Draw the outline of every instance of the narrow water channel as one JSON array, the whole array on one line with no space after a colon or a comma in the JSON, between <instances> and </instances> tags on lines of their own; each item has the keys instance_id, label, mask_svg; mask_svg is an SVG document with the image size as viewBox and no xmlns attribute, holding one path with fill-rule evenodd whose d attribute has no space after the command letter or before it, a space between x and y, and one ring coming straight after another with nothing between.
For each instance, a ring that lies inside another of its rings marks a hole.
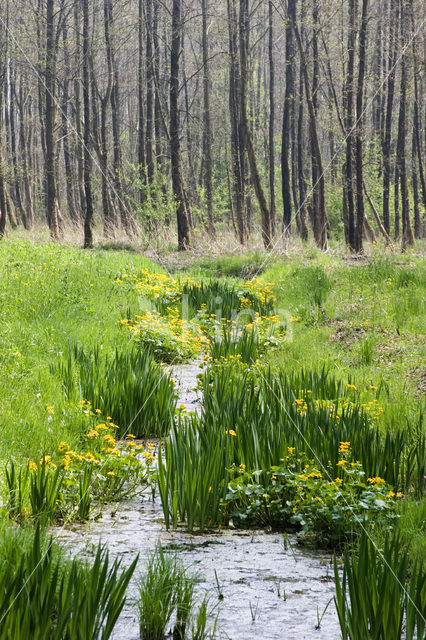
<instances>
[{"instance_id":1,"label":"narrow water channel","mask_svg":"<svg viewBox=\"0 0 426 640\"><path fill-rule=\"evenodd\" d=\"M198 590L202 593L209 592L212 606L217 604L218 624L216 636L217 640L338 640L341 636L333 601L334 589L331 556L326 553L312 552L298 546L295 537L261 531L240 531L224 530L204 535L193 535L181 530L168 532L163 525L161 505L146 495L106 508L99 520L90 524L56 532L56 536L73 554L88 551L100 541L108 547L111 558L120 557L126 567L139 553L139 560L134 578L129 587L127 600L113 636L115 640L137 640L139 636L137 608L137 580L144 572L149 554L154 551L158 541L167 549L176 551L184 563L199 576ZM198 362L172 368L180 400L189 411L197 411L200 402L195 391L196 376L200 371ZM219 600L219 589L224 598ZM317 620L322 617L320 628Z\"/></svg>"}]
</instances>

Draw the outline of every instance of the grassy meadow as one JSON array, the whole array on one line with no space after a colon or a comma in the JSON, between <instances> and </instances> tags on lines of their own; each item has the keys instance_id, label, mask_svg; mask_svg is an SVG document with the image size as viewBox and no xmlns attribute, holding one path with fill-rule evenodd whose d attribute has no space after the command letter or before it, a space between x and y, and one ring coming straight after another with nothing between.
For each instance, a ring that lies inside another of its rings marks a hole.
<instances>
[{"instance_id":1,"label":"grassy meadow","mask_svg":"<svg viewBox=\"0 0 426 640\"><path fill-rule=\"evenodd\" d=\"M100 637L102 625L112 632L134 566L124 572L99 548L96 562L106 570L97 588L104 595L102 612L90 617L91 606L77 581L98 580L88 566L71 565L43 534L47 524L90 520L106 502L117 501L149 486L161 498L166 526L198 531L220 527L259 527L297 533L302 543L333 549L338 563L343 553L344 583L336 570L336 603L343 636L361 640L376 613L352 599L350 589L361 590L368 602L368 567L375 566L375 585L384 584L381 552L408 587L396 592L391 579L381 591L384 612L389 606L400 614L375 621L376 638L421 638L426 607L426 578L421 559L426 556L426 435L423 418L426 383L425 348L425 302L426 262L420 253L397 254L380 250L358 261L336 250L323 254L310 247L272 258L259 253L210 257L163 255L164 264L174 265L172 273L138 252L111 247L86 251L70 246L13 239L0 242L0 565L7 568L0 580L0 639L9 637L21 623L18 618L1 628L12 597L9 582L26 579L22 567L44 557L52 616L60 621L39 637L79 638L69 611L78 608L93 638ZM198 383L203 395L201 415L190 415L178 403L172 377L161 366L204 357L205 366ZM167 565L171 576L178 570L159 550L141 584L141 611L149 610L159 577L152 567ZM207 601L203 601L192 628L184 637L208 638ZM182 598L192 599L192 585L172 586L168 599L169 617ZM24 618L29 601L35 612L43 597L35 584L18 608ZM24 566L17 557L7 565L8 550L21 535ZM41 612L24 622L32 635L44 625ZM155 457L156 437L161 439L165 457ZM141 638L153 635L141 625ZM74 591L70 586L74 573L78 577ZM54 568L59 556L61 579Z\"/></svg>"}]
</instances>

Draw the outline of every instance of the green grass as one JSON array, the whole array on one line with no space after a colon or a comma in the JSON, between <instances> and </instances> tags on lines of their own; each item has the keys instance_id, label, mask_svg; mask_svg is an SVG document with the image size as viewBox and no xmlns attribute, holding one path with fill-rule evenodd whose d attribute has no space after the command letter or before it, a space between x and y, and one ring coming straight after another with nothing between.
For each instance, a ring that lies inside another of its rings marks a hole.
<instances>
[{"instance_id":1,"label":"green grass","mask_svg":"<svg viewBox=\"0 0 426 640\"><path fill-rule=\"evenodd\" d=\"M342 380L349 377L356 381L357 387L381 386L381 399L385 411L381 423L385 429L411 428L419 421L419 412L425 403L418 390L425 367L425 320L426 262L418 257L397 255L379 256L361 264L353 264L327 256L315 259L315 268L323 270L328 286L321 290L322 298L321 307L316 302L311 288L306 285L312 274L312 265L306 260L279 262L275 264L262 275L262 279L276 282L275 292L278 299L278 308L292 315L291 332L287 342L280 351L273 352L269 360L275 369L295 370L302 366L306 368L328 367Z\"/></svg>"},{"instance_id":2,"label":"green grass","mask_svg":"<svg viewBox=\"0 0 426 640\"><path fill-rule=\"evenodd\" d=\"M129 272L153 265L149 259L137 254L97 250L88 252L68 246L1 240L0 245L0 387L2 391L0 399L0 464L11 456L18 458L23 455L35 458L55 448L62 439L74 445L79 431L69 418L68 407L59 379L50 372L50 365L67 351L69 341L81 343L87 348L98 347L105 355L117 349L127 349L130 345L130 334L119 323L130 306L135 313L139 308L137 292L124 292L113 280L122 271ZM45 410L47 406L54 408L53 414ZM162 269L156 264L155 271Z\"/></svg>"}]
</instances>

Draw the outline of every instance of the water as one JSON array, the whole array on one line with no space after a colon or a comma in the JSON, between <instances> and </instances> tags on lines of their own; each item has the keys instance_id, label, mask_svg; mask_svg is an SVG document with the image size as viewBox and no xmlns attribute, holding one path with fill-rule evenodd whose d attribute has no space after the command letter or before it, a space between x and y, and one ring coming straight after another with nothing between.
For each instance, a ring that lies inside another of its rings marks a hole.
<instances>
[{"instance_id":1,"label":"water","mask_svg":"<svg viewBox=\"0 0 426 640\"><path fill-rule=\"evenodd\" d=\"M195 536L182 530L168 532L163 525L161 505L147 496L139 496L131 500L108 507L97 521L85 526L75 526L71 529L56 531L56 537L74 553L87 553L100 541L108 546L111 558L121 558L125 566L129 565L138 553L139 559L133 580L129 586L126 604L118 621L113 638L117 640L137 640L139 636L137 605L138 592L137 579L144 573L149 555L160 541L165 550L170 549L176 551L184 563L195 571L200 579L197 588L202 594L206 591L211 595L211 605L218 604L218 627L216 636L219 640L337 640L341 637L336 611L332 600L334 593L333 573L330 554L311 552L298 546L295 538L262 531L242 531L224 530ZM197 375L200 371L200 362L172 367L180 402L190 411L199 411L200 401L194 389ZM320 628L315 627L328 604ZM224 598L219 601L219 588Z\"/></svg>"},{"instance_id":2,"label":"water","mask_svg":"<svg viewBox=\"0 0 426 640\"><path fill-rule=\"evenodd\" d=\"M140 496L132 500L106 509L99 520L86 527L77 526L70 530L58 532L56 537L75 553L102 542L108 546L111 558L120 557L126 567L139 552L139 560L134 579L129 587L127 600L113 636L116 640L135 640L139 638L137 610L137 578L144 572L149 554L160 540L163 548L176 550L185 564L191 566L200 578L198 589L211 593L211 603L219 604L219 613L217 639L222 640L338 640L340 636L338 621L332 601L323 617L320 629L316 629L318 611L321 615L334 593L331 559L326 553L310 552L298 546L294 537L290 537L286 546L283 535L261 531L220 531L203 535L194 535L181 531L168 531L163 527L161 505ZM224 599L219 603L215 571Z\"/></svg>"}]
</instances>

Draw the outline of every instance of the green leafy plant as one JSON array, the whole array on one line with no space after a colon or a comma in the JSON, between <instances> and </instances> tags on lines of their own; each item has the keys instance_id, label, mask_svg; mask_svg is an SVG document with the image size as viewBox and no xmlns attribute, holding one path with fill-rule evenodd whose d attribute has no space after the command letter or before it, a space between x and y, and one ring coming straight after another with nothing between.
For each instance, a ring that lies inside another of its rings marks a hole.
<instances>
[{"instance_id":1,"label":"green leafy plant","mask_svg":"<svg viewBox=\"0 0 426 640\"><path fill-rule=\"evenodd\" d=\"M31 512L33 517L43 517L50 521L55 520L59 510L60 493L63 480L60 467L53 467L50 463L50 456L45 455L41 460L36 470L31 473L29 481L29 499L31 507Z\"/></svg>"},{"instance_id":2,"label":"green leafy plant","mask_svg":"<svg viewBox=\"0 0 426 640\"><path fill-rule=\"evenodd\" d=\"M264 471L247 472L243 464L230 470L231 479L226 498L222 501L223 517L231 518L234 525L270 526L275 529L299 531L302 536L318 545L335 547L357 537L366 527L380 529L390 525L395 518L395 494L381 478L366 478L361 465L350 461L346 447L341 447L345 451L336 467L329 465L322 469L304 454L296 455L294 448L290 448L284 464Z\"/></svg>"},{"instance_id":3,"label":"green leafy plant","mask_svg":"<svg viewBox=\"0 0 426 640\"><path fill-rule=\"evenodd\" d=\"M167 528L172 524L175 529L179 521L185 522L191 532L196 526L201 530L218 523L220 500L225 494L226 489L227 469L230 464L226 430L222 428L219 436L214 429L202 429L196 417L191 418L183 418L174 426L168 439L164 443L165 461L158 457L158 486Z\"/></svg>"},{"instance_id":4,"label":"green leafy plant","mask_svg":"<svg viewBox=\"0 0 426 640\"><path fill-rule=\"evenodd\" d=\"M358 550L345 550L343 558L343 573L340 577L336 556L334 560L334 573L336 593L335 600L343 640L372 640L378 638L397 640L403 637L403 622L406 615L406 638L411 640L424 637L426 605L426 579L422 563L417 563L409 570L407 550L402 549L401 541L398 535L390 535L386 538L383 550L379 550L365 533L361 537Z\"/></svg>"},{"instance_id":5,"label":"green leafy plant","mask_svg":"<svg viewBox=\"0 0 426 640\"><path fill-rule=\"evenodd\" d=\"M225 359L231 356L239 356L244 363L251 364L257 360L259 353L259 340L255 330L244 328L239 331L236 328L234 331L223 328L221 336L216 337L210 342L209 355L213 360Z\"/></svg>"},{"instance_id":6,"label":"green leafy plant","mask_svg":"<svg viewBox=\"0 0 426 640\"><path fill-rule=\"evenodd\" d=\"M19 529L3 528L0 537L0 639L5 640L12 638L37 638L41 640L107 640L112 634L116 621L125 601L125 592L136 565L136 560L125 570L121 570L120 561L116 560L111 564L107 552L99 546L92 566L75 559L71 562L63 557L52 540L45 541L38 525L35 530L25 535Z\"/></svg>"},{"instance_id":7,"label":"green leafy plant","mask_svg":"<svg viewBox=\"0 0 426 640\"><path fill-rule=\"evenodd\" d=\"M173 421L176 404L176 397L171 376L165 373L159 364L155 362L150 352L142 349L133 349L126 353L116 352L112 355L102 356L99 348L87 351L75 344L69 350L63 362L58 364L57 370L61 375L68 398L73 400L83 398L91 402L93 407L99 407L105 415L110 415L125 433L129 430L139 437L153 435L162 436L168 432ZM75 376L70 376L69 370L75 370ZM70 385L70 377L73 381Z\"/></svg>"},{"instance_id":8,"label":"green leafy plant","mask_svg":"<svg viewBox=\"0 0 426 640\"><path fill-rule=\"evenodd\" d=\"M213 637L214 631L208 632L208 602L207 597L203 598L197 612L195 608L194 590L196 576L190 574L176 555L169 554L159 544L149 560L146 572L139 584L140 598L139 602L140 632L141 640L164 640L166 633L166 628L174 618L172 635L175 640L183 640L191 636L193 640L203 640Z\"/></svg>"}]
</instances>

